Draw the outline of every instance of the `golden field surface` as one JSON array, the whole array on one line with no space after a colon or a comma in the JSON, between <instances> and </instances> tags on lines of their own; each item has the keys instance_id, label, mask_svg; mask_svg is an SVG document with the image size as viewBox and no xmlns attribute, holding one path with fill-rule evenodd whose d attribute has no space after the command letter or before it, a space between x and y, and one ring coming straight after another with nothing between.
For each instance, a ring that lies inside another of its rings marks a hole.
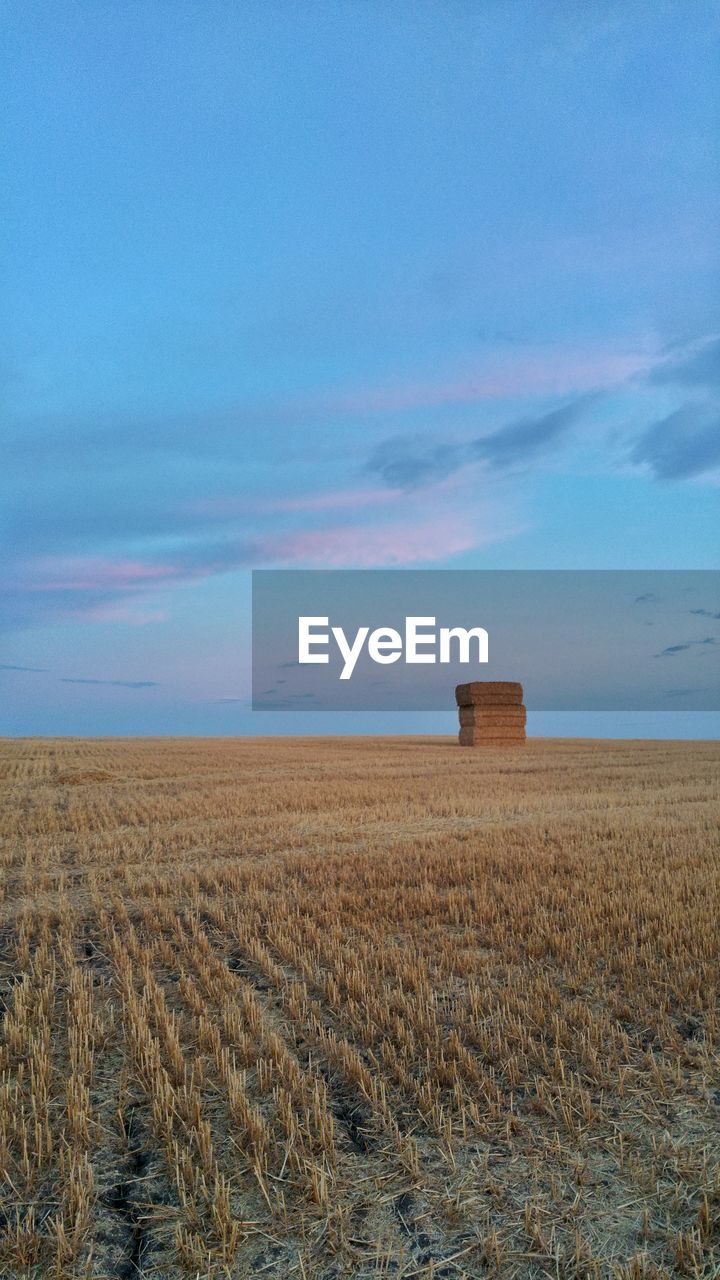
<instances>
[{"instance_id":1,"label":"golden field surface","mask_svg":"<svg viewBox=\"0 0 720 1280\"><path fill-rule=\"evenodd\" d=\"M318 739L0 741L2 928L0 932L0 1275L328 1280L332 1277L456 1280L463 1277L642 1278L720 1276L719 865L718 835L720 743L530 740L525 748L462 750L450 738Z\"/></svg>"}]
</instances>

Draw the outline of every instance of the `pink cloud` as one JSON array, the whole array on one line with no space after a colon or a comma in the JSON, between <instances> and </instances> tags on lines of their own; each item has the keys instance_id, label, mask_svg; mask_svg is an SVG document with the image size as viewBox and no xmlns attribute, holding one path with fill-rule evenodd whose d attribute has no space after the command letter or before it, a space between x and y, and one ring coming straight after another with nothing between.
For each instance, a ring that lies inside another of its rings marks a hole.
<instances>
[{"instance_id":1,"label":"pink cloud","mask_svg":"<svg viewBox=\"0 0 720 1280\"><path fill-rule=\"evenodd\" d=\"M19 595L47 596L40 606L46 616L59 616L92 623L144 626L165 621L164 598L156 608L152 597L202 578L263 566L376 567L434 564L515 534L518 529L509 527L507 511L493 511L487 494L479 507L477 486L460 474L435 485L431 501L427 495L400 495L384 488L347 489L276 500L279 508L317 516L311 528L297 528L217 540L196 540L156 553L146 561L136 557L80 556L47 557L16 567L11 586ZM392 504L392 517L380 521L374 508ZM317 527L324 513L335 511L339 517L327 527Z\"/></svg>"},{"instance_id":2,"label":"pink cloud","mask_svg":"<svg viewBox=\"0 0 720 1280\"><path fill-rule=\"evenodd\" d=\"M229 518L256 515L300 512L315 513L336 510L356 510L393 503L397 500L397 493L385 487L333 490L326 493L315 493L254 500L238 499L230 497L218 497L191 503L188 508L198 514Z\"/></svg>"},{"instance_id":3,"label":"pink cloud","mask_svg":"<svg viewBox=\"0 0 720 1280\"><path fill-rule=\"evenodd\" d=\"M330 510L354 510L388 504L397 501L397 494L385 487L353 490L340 490L278 499L269 503L266 509L270 512L320 512Z\"/></svg>"},{"instance_id":4,"label":"pink cloud","mask_svg":"<svg viewBox=\"0 0 720 1280\"><path fill-rule=\"evenodd\" d=\"M177 576L178 570L173 565L125 559L113 560L97 557L48 557L34 562L33 576L21 582L22 587L29 591L116 591L121 592L153 585L162 580Z\"/></svg>"},{"instance_id":5,"label":"pink cloud","mask_svg":"<svg viewBox=\"0 0 720 1280\"><path fill-rule=\"evenodd\" d=\"M170 615L164 611L138 608L130 604L111 603L73 611L69 616L85 621L114 624L119 623L134 626L143 626L168 620Z\"/></svg>"},{"instance_id":6,"label":"pink cloud","mask_svg":"<svg viewBox=\"0 0 720 1280\"><path fill-rule=\"evenodd\" d=\"M504 359L500 368L462 377L431 382L411 382L383 388L365 390L335 397L323 402L324 409L347 413L390 412L471 403L493 398L578 393L618 386L653 367L655 360L647 355L600 352L545 353L520 359Z\"/></svg>"},{"instance_id":7,"label":"pink cloud","mask_svg":"<svg viewBox=\"0 0 720 1280\"><path fill-rule=\"evenodd\" d=\"M415 524L374 527L341 526L320 530L301 531L265 540L261 550L269 562L291 564L301 563L322 567L359 567L366 568L436 562L472 549L490 537L482 537L467 522L451 516L420 520Z\"/></svg>"}]
</instances>

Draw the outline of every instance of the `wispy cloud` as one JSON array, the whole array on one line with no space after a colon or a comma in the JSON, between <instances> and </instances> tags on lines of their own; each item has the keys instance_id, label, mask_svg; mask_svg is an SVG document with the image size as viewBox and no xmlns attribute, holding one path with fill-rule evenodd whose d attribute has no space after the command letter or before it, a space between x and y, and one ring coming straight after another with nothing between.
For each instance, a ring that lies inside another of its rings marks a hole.
<instances>
[{"instance_id":1,"label":"wispy cloud","mask_svg":"<svg viewBox=\"0 0 720 1280\"><path fill-rule=\"evenodd\" d=\"M486 435L462 442L420 445L410 437L397 437L384 442L373 450L366 465L369 471L382 477L388 487L410 489L436 483L468 464L482 462L490 468L500 471L528 463L558 444L581 418L592 400L591 396L583 396L553 410L516 420Z\"/></svg>"},{"instance_id":2,"label":"wispy cloud","mask_svg":"<svg viewBox=\"0 0 720 1280\"><path fill-rule=\"evenodd\" d=\"M10 531L18 536L15 558L6 562L3 612L10 629L57 620L143 628L168 619L167 593L196 580L257 566L372 567L435 564L514 535L519 523L507 511L488 513L491 485L483 489L482 517L477 492L478 471L501 478L537 464L566 443L603 391L619 387L649 387L660 381L705 385L714 366L718 341L708 339L662 358L595 349L484 352L484 367L464 374L352 392L290 398L286 405L267 406L269 427L274 422L287 442L289 423L341 415L383 414L520 395L566 395L565 403L504 421L494 430L457 439L394 435L373 448L364 469L374 480L353 484L338 482L338 463L357 467L356 442L348 455L346 438L328 468L329 486L304 492L253 493L240 466L238 424L252 421L251 412L211 414L204 430L196 418L169 422L155 434L143 423L124 424L117 433L89 426L80 430L76 451L101 482L92 507L86 510L65 470L42 489L44 520L29 522L20 499ZM720 464L720 417L692 404L649 426L632 447L632 461L662 480L695 476ZM165 449L187 469L170 473L166 491L156 482L163 460L137 484L146 448ZM283 490L293 483L286 469L279 481L271 447L262 456L268 486ZM102 470L116 447L128 460L128 494L118 486L115 468ZM188 457L207 450L208 470L186 467ZM58 434L66 454L73 453L73 425ZM216 465L226 458L238 464L237 469ZM508 501L509 485L503 480L503 501Z\"/></svg>"},{"instance_id":3,"label":"wispy cloud","mask_svg":"<svg viewBox=\"0 0 720 1280\"><path fill-rule=\"evenodd\" d=\"M394 437L383 442L374 448L366 464L368 471L381 477L390 490L399 489L411 489L436 483L460 468L468 461L468 445L443 443L419 444L413 437Z\"/></svg>"},{"instance_id":4,"label":"wispy cloud","mask_svg":"<svg viewBox=\"0 0 720 1280\"><path fill-rule=\"evenodd\" d=\"M512 536L519 528L512 514L487 497L481 512L462 490L462 482L453 480L446 488L437 485L430 515L425 497L395 491L390 501L353 512L351 502L329 522L321 509L306 520L291 521L297 527L261 529L251 539L238 534L232 524L209 530L209 536L151 540L144 557L138 552L131 556L60 556L24 557L7 566L3 603L4 627L11 630L59 621L106 625L147 626L164 622L171 610L167 594L199 580L256 567L327 567L366 568L432 564ZM382 508L392 508L381 521L378 517Z\"/></svg>"},{"instance_id":5,"label":"wispy cloud","mask_svg":"<svg viewBox=\"0 0 720 1280\"><path fill-rule=\"evenodd\" d=\"M707 637L701 640L695 640L668 646L653 656L657 657L672 657L679 653L698 647L703 647L707 648L715 646L718 643L716 637Z\"/></svg>"},{"instance_id":6,"label":"wispy cloud","mask_svg":"<svg viewBox=\"0 0 720 1280\"><path fill-rule=\"evenodd\" d=\"M261 499L250 499L222 496L194 501L190 505L192 512L218 518L252 517L267 515L302 513L314 514L335 511L352 511L387 505L393 501L393 495L385 488L345 488L307 494L283 495Z\"/></svg>"},{"instance_id":7,"label":"wispy cloud","mask_svg":"<svg viewBox=\"0 0 720 1280\"><path fill-rule=\"evenodd\" d=\"M108 603L74 610L74 614L79 620L112 625L117 623L134 627L146 626L167 621L171 614L166 610L150 609L131 603Z\"/></svg>"},{"instance_id":8,"label":"wispy cloud","mask_svg":"<svg viewBox=\"0 0 720 1280\"><path fill-rule=\"evenodd\" d=\"M0 670L37 673L46 672L47 668L42 668L10 664L0 664Z\"/></svg>"},{"instance_id":9,"label":"wispy cloud","mask_svg":"<svg viewBox=\"0 0 720 1280\"><path fill-rule=\"evenodd\" d=\"M720 336L714 336L697 341L678 353L674 352L648 373L648 381L657 384L675 384L688 387L720 387Z\"/></svg>"},{"instance_id":10,"label":"wispy cloud","mask_svg":"<svg viewBox=\"0 0 720 1280\"><path fill-rule=\"evenodd\" d=\"M605 351L554 351L550 357L547 350L503 359L501 364L458 378L440 379L433 382L409 382L381 389L371 389L329 398L319 403L331 411L358 414L401 411L455 405L522 396L564 396L611 389L653 369L654 357L645 354Z\"/></svg>"},{"instance_id":11,"label":"wispy cloud","mask_svg":"<svg viewBox=\"0 0 720 1280\"><path fill-rule=\"evenodd\" d=\"M714 620L720 620L720 612L714 612L705 608L696 608L689 611L692 615L705 617Z\"/></svg>"},{"instance_id":12,"label":"wispy cloud","mask_svg":"<svg viewBox=\"0 0 720 1280\"><path fill-rule=\"evenodd\" d=\"M230 537L221 542L216 538L176 540L175 545L141 558L133 559L91 556L24 558L7 567L3 593L3 614L10 625L25 625L29 622L57 619L85 621L99 623L118 622L139 626L166 620L167 610L147 604L150 597L193 580L255 563L258 557L258 546Z\"/></svg>"},{"instance_id":13,"label":"wispy cloud","mask_svg":"<svg viewBox=\"0 0 720 1280\"><path fill-rule=\"evenodd\" d=\"M103 686L126 688L135 690L154 687L158 687L159 682L149 680L135 681L98 679L92 678L77 678L63 677L60 682L64 683L78 685Z\"/></svg>"},{"instance_id":14,"label":"wispy cloud","mask_svg":"<svg viewBox=\"0 0 720 1280\"><path fill-rule=\"evenodd\" d=\"M90 556L71 557L47 557L36 560L33 565L34 573L32 579L27 580L26 590L39 592L68 591L87 592L136 590L150 584L176 576L179 572L178 567L170 563L156 563L140 560L118 559Z\"/></svg>"},{"instance_id":15,"label":"wispy cloud","mask_svg":"<svg viewBox=\"0 0 720 1280\"><path fill-rule=\"evenodd\" d=\"M639 438L631 452L631 462L640 465L647 465L656 478L666 481L694 477L714 470L720 466L720 411L709 411L705 407L688 403L650 426Z\"/></svg>"},{"instance_id":16,"label":"wispy cloud","mask_svg":"<svg viewBox=\"0 0 720 1280\"><path fill-rule=\"evenodd\" d=\"M74 677L59 677L59 682L76 685L103 686L138 689L157 687L160 682L148 680L127 680ZM10 664L0 664L0 670L36 673L47 673L48 669Z\"/></svg>"},{"instance_id":17,"label":"wispy cloud","mask_svg":"<svg viewBox=\"0 0 720 1280\"><path fill-rule=\"evenodd\" d=\"M295 532L265 540L264 547L267 559L279 565L300 563L322 567L388 567L419 563L433 563L472 549L485 540L493 540L489 535L485 538L462 516L442 515L434 518L420 519L415 522L365 526L360 528L349 525Z\"/></svg>"},{"instance_id":18,"label":"wispy cloud","mask_svg":"<svg viewBox=\"0 0 720 1280\"><path fill-rule=\"evenodd\" d=\"M178 411L154 418L116 413L99 421L95 414L83 420L76 414L69 420L18 424L5 444L7 462L65 467L70 455L77 467L100 469L120 457L140 460L217 459L238 458L238 442L252 432L263 437L254 446L273 440L286 446L289 431L313 423L478 403L506 398L541 396L570 396L616 388L650 372L658 361L654 355L642 352L622 352L602 345L556 346L549 350L547 344L524 350L484 352L465 359L462 369L449 370L430 380L412 378L355 388L301 393L253 402L241 401L222 408L196 412ZM147 494L146 520L152 518L152 494ZM93 510L95 522L103 513Z\"/></svg>"},{"instance_id":19,"label":"wispy cloud","mask_svg":"<svg viewBox=\"0 0 720 1280\"><path fill-rule=\"evenodd\" d=\"M584 396L568 404L541 415L524 418L474 442L473 453L493 467L503 468L528 461L559 442L580 419L591 402L591 397Z\"/></svg>"},{"instance_id":20,"label":"wispy cloud","mask_svg":"<svg viewBox=\"0 0 720 1280\"><path fill-rule=\"evenodd\" d=\"M267 690L257 695L254 700L255 710L276 710L297 708L299 704L303 705L318 701L318 694L310 692L273 696L277 691L273 690Z\"/></svg>"}]
</instances>

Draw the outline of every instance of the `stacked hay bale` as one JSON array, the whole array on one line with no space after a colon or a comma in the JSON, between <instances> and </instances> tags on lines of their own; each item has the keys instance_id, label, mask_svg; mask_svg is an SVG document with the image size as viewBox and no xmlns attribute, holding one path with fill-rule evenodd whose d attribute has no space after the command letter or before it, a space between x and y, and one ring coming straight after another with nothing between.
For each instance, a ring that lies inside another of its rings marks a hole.
<instances>
[{"instance_id":1,"label":"stacked hay bale","mask_svg":"<svg viewBox=\"0 0 720 1280\"><path fill-rule=\"evenodd\" d=\"M526 710L522 702L523 692L521 683L505 681L479 682L457 685L455 692L460 724L459 741L460 746L507 746L524 744L526 740Z\"/></svg>"}]
</instances>

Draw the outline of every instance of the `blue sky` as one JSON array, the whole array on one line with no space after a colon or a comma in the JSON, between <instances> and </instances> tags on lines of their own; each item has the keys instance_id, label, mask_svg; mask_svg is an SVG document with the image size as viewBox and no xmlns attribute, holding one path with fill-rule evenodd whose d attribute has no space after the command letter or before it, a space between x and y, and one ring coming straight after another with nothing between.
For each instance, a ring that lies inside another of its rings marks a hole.
<instances>
[{"instance_id":1,"label":"blue sky","mask_svg":"<svg viewBox=\"0 0 720 1280\"><path fill-rule=\"evenodd\" d=\"M717 564L720 463L718 3L445 3L49 4L6 7L2 287L8 324L0 362L3 414L0 732L237 732L412 726L405 723L259 718L249 715L249 572L252 567L707 568Z\"/></svg>"}]
</instances>

